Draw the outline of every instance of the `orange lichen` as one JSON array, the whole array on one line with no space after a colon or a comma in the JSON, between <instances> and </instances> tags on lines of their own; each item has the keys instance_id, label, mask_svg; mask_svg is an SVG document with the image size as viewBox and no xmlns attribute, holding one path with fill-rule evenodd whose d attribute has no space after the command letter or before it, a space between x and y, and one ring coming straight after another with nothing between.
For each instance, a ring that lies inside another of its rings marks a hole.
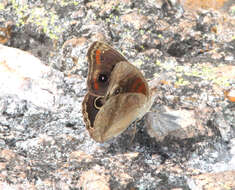
<instances>
[{"instance_id":1,"label":"orange lichen","mask_svg":"<svg viewBox=\"0 0 235 190\"><path fill-rule=\"evenodd\" d=\"M235 102L235 92L234 94L235 89L234 91L232 90L227 90L223 92L225 93L224 94L227 99L231 102Z\"/></svg>"},{"instance_id":2,"label":"orange lichen","mask_svg":"<svg viewBox=\"0 0 235 190\"><path fill-rule=\"evenodd\" d=\"M11 31L12 27L9 23L8 26L4 28L2 27L0 27L0 32L1 30L4 34L5 35L0 35L0 43L3 44L4 44L10 39L11 35Z\"/></svg>"}]
</instances>

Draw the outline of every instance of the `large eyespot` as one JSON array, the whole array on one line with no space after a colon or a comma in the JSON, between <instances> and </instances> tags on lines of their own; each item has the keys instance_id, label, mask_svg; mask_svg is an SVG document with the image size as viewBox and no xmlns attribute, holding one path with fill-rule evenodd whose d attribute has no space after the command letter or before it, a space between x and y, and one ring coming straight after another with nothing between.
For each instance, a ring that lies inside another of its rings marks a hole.
<instances>
[{"instance_id":1,"label":"large eyespot","mask_svg":"<svg viewBox=\"0 0 235 190\"><path fill-rule=\"evenodd\" d=\"M103 105L103 98L101 97L97 97L94 101L94 106L98 111Z\"/></svg>"},{"instance_id":2,"label":"large eyespot","mask_svg":"<svg viewBox=\"0 0 235 190\"><path fill-rule=\"evenodd\" d=\"M108 78L106 74L99 74L98 79L99 82L105 83L108 79Z\"/></svg>"}]
</instances>

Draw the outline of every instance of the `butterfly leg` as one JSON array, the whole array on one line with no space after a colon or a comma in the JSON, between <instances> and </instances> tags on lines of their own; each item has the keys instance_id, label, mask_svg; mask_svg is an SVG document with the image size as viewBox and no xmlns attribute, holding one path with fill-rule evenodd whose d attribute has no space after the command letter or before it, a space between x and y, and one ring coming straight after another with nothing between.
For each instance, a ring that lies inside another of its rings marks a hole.
<instances>
[{"instance_id":1,"label":"butterfly leg","mask_svg":"<svg viewBox=\"0 0 235 190\"><path fill-rule=\"evenodd\" d=\"M132 144L135 137L136 131L137 133L137 129L136 125L138 120L135 120L134 125L134 129L132 131L132 135L131 139L130 144Z\"/></svg>"}]
</instances>

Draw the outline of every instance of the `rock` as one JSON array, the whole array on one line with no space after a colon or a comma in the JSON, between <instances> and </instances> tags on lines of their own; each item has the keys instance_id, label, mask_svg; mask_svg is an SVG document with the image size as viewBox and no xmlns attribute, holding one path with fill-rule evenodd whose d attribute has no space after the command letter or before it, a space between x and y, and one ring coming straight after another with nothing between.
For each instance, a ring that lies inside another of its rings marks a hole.
<instances>
[{"instance_id":1,"label":"rock","mask_svg":"<svg viewBox=\"0 0 235 190\"><path fill-rule=\"evenodd\" d=\"M197 189L210 190L217 190L226 189L231 189L235 188L235 171L224 171L226 172L212 173L207 173L196 176L195 176L192 178L197 187L196 189L194 188L192 186L192 190Z\"/></svg>"},{"instance_id":2,"label":"rock","mask_svg":"<svg viewBox=\"0 0 235 190\"><path fill-rule=\"evenodd\" d=\"M180 109L182 110L173 110L166 107L165 106L164 112L155 111L152 108L152 112L148 113L146 117L146 123L148 134L156 139L156 141L160 141L164 140L164 138L168 136L169 137L177 138L181 139L196 138L199 136L210 136L214 135L211 129L207 127L202 125L199 120L196 112L192 110ZM203 112L207 112L209 113L207 109L204 109L204 110L197 111L201 113Z\"/></svg>"},{"instance_id":3,"label":"rock","mask_svg":"<svg viewBox=\"0 0 235 190\"><path fill-rule=\"evenodd\" d=\"M104 179L106 178L100 175L95 171L91 171L93 170L82 173L82 175L80 179L80 182L79 187L83 188L85 190L102 189L103 190L110 190L109 186L107 182L107 179Z\"/></svg>"},{"instance_id":4,"label":"rock","mask_svg":"<svg viewBox=\"0 0 235 190\"><path fill-rule=\"evenodd\" d=\"M45 108L50 110L56 107L56 103L58 102L60 93L57 87L56 80L61 80L63 75L60 74L54 70L44 65L39 59L28 53L15 48L11 48L6 46L0 45L0 55L1 53L0 62L0 86L1 96L16 96L24 100L30 101L37 106ZM58 77L55 79L56 75Z\"/></svg>"},{"instance_id":5,"label":"rock","mask_svg":"<svg viewBox=\"0 0 235 190\"><path fill-rule=\"evenodd\" d=\"M0 189L64 189L100 189L129 190L146 189L166 190L234 189L235 154L234 143L235 133L234 83L235 32L234 11L234 0L217 1L211 0L217 4L205 4L203 9L203 0L191 1L166 0L162 1L150 0L145 1L115 0L106 1L102 0L90 1L85 0L67 1L23 1L17 2L4 0L0 5L0 42L6 46L0 45ZM132 64L137 65L148 81L156 78L161 80L156 86L156 98L150 113L145 117L131 126L119 136L103 144L97 143L90 138L82 117L81 104L86 92L87 62L86 55L89 47L94 40L105 41L123 54ZM226 6L226 12L221 11L220 6ZM136 132L133 138L133 125Z\"/></svg>"}]
</instances>

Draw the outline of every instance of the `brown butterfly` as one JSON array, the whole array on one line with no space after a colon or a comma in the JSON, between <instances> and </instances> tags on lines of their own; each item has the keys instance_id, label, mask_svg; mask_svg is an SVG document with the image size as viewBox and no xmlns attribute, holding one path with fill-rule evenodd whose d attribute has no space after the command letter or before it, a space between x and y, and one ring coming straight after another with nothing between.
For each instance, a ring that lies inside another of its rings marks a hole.
<instances>
[{"instance_id":1,"label":"brown butterfly","mask_svg":"<svg viewBox=\"0 0 235 190\"><path fill-rule=\"evenodd\" d=\"M89 49L87 54L88 58L89 66L87 81L88 91L84 98L82 105L82 109L85 125L91 137L98 142L104 142L120 134L134 121L141 118L150 108L153 101L148 84L139 69L130 63L118 52L108 45L102 42L94 42Z\"/></svg>"}]
</instances>

